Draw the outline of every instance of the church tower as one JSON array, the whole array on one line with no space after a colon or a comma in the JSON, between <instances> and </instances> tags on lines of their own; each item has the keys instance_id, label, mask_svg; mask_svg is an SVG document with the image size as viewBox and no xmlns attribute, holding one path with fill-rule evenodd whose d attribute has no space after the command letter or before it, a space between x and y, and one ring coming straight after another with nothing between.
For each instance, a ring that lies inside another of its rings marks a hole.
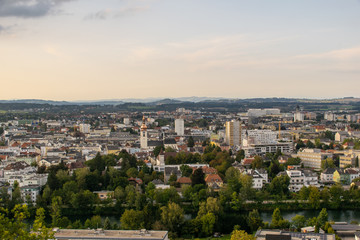
<instances>
[{"instance_id":1,"label":"church tower","mask_svg":"<svg viewBox=\"0 0 360 240\"><path fill-rule=\"evenodd\" d=\"M145 121L145 116L143 116L143 121L142 125L140 129L140 145L141 149L147 149L148 147L147 131L147 127Z\"/></svg>"}]
</instances>

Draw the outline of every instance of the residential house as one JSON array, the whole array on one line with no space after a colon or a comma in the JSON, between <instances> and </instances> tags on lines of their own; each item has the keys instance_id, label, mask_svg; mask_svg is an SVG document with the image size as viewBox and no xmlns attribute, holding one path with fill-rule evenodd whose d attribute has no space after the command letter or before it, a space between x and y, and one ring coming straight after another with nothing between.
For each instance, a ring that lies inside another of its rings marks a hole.
<instances>
[{"instance_id":1,"label":"residential house","mask_svg":"<svg viewBox=\"0 0 360 240\"><path fill-rule=\"evenodd\" d=\"M321 173L320 178L321 182L326 183L330 183L334 181L333 178L334 172L337 170L334 168L327 168Z\"/></svg>"}]
</instances>

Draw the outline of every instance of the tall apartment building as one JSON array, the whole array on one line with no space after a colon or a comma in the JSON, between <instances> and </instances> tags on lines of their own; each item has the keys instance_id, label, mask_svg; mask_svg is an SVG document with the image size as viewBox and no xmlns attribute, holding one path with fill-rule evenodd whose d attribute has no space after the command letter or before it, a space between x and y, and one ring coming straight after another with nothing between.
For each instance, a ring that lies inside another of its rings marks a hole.
<instances>
[{"instance_id":1,"label":"tall apartment building","mask_svg":"<svg viewBox=\"0 0 360 240\"><path fill-rule=\"evenodd\" d=\"M241 122L236 120L234 120L226 122L225 137L226 143L231 146L240 146L241 144Z\"/></svg>"},{"instance_id":2,"label":"tall apartment building","mask_svg":"<svg viewBox=\"0 0 360 240\"><path fill-rule=\"evenodd\" d=\"M181 136L184 135L184 119L180 118L179 119L175 119L175 132L178 133L176 134Z\"/></svg>"},{"instance_id":3,"label":"tall apartment building","mask_svg":"<svg viewBox=\"0 0 360 240\"><path fill-rule=\"evenodd\" d=\"M326 159L328 158L332 158L333 156L333 154L331 153L323 152L319 149L305 149L303 150L298 152L297 155L301 160L305 167L309 167L317 169L320 169L321 167L321 161Z\"/></svg>"},{"instance_id":4,"label":"tall apartment building","mask_svg":"<svg viewBox=\"0 0 360 240\"><path fill-rule=\"evenodd\" d=\"M79 124L79 131L82 133L90 133L90 128L91 128L90 124Z\"/></svg>"}]
</instances>

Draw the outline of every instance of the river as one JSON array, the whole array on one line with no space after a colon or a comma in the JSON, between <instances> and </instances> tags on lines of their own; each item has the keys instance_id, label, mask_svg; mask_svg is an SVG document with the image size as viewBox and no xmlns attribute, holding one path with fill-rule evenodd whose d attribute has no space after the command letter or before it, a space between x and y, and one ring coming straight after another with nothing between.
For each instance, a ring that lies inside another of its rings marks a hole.
<instances>
[{"instance_id":1,"label":"river","mask_svg":"<svg viewBox=\"0 0 360 240\"><path fill-rule=\"evenodd\" d=\"M350 223L352 221L358 221L360 224L360 210L327 210L329 218L329 221L340 222L346 222ZM287 211L281 211L283 218L289 220L290 222L292 218L297 215L301 215L306 217L307 219L309 218L316 217L320 214L321 209L319 210L301 210L293 211L295 210ZM260 215L264 222L271 222L272 214L274 212L270 212L266 211L268 212L260 212Z\"/></svg>"}]
</instances>

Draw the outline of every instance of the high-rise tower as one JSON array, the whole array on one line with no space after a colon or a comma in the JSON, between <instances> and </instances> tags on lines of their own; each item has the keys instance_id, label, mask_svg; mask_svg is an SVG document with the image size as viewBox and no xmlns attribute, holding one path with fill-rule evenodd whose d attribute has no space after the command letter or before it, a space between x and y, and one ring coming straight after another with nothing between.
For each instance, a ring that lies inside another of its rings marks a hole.
<instances>
[{"instance_id":1,"label":"high-rise tower","mask_svg":"<svg viewBox=\"0 0 360 240\"><path fill-rule=\"evenodd\" d=\"M241 146L241 122L236 120L234 120L226 122L225 139L227 144L231 146Z\"/></svg>"}]
</instances>

